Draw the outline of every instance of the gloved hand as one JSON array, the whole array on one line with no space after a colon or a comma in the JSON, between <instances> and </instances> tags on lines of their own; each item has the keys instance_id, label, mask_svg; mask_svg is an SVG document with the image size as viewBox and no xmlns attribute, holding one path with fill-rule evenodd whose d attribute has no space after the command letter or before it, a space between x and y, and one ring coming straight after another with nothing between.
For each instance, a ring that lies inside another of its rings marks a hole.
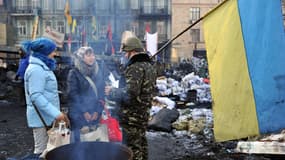
<instances>
[{"instance_id":1,"label":"gloved hand","mask_svg":"<svg viewBox=\"0 0 285 160\"><path fill-rule=\"evenodd\" d=\"M19 75L16 75L14 79L12 79L12 82L15 83L21 83L23 81Z\"/></svg>"}]
</instances>

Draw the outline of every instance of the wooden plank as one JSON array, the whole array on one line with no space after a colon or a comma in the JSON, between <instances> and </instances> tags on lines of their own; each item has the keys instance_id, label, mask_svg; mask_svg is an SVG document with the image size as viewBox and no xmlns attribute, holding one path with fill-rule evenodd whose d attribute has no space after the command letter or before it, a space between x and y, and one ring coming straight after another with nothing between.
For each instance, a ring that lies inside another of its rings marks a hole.
<instances>
[{"instance_id":1,"label":"wooden plank","mask_svg":"<svg viewBox=\"0 0 285 160\"><path fill-rule=\"evenodd\" d=\"M7 35L6 28L6 24L4 24L0 23L0 45L7 45Z\"/></svg>"},{"instance_id":2,"label":"wooden plank","mask_svg":"<svg viewBox=\"0 0 285 160\"><path fill-rule=\"evenodd\" d=\"M285 142L272 141L268 142L256 141L251 142L247 141L241 141L237 143L236 151L241 153L256 154L272 154L285 155Z\"/></svg>"}]
</instances>

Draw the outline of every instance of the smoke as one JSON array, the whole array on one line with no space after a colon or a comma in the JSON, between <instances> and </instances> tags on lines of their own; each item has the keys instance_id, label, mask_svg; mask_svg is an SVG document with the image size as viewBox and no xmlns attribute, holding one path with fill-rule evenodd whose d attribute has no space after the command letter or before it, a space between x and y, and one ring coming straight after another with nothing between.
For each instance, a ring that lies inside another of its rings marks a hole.
<instances>
[{"instance_id":1,"label":"smoke","mask_svg":"<svg viewBox=\"0 0 285 160\"><path fill-rule=\"evenodd\" d=\"M122 37L126 38L126 36L133 35L139 32L139 20L135 18L135 15L125 1L94 0L69 0L70 9L70 13L73 19L73 23L75 19L77 24L69 27L74 31L71 33L71 52L76 54L76 50L85 45L92 47L96 56L96 60L98 63L99 70L98 74L89 77L95 80L95 84L99 95L97 101L93 101L96 97L89 83L84 77L79 74L75 76L70 75L75 72L73 71L69 72L67 83L68 83L67 91L68 93L69 115L76 118L71 118L71 126L73 123L72 129L78 129L83 124L87 124L81 113L92 110L92 108L102 104L97 103L98 101L103 100L107 101L104 94L104 88L107 83L108 85L108 77L111 71L115 77L123 77L120 75L119 66L120 50L122 41ZM106 156L117 156L124 153L129 155L130 151L125 149L125 151L118 147L114 147L112 142L108 144L109 148L104 147L106 144L94 142L87 145L85 142L74 145L72 143L70 147L77 148L72 151L73 156L72 157L79 160L96 159L96 158L101 160L106 159L97 155ZM118 119L117 113L119 109L120 104L109 101L107 105L112 115L113 116ZM114 47L115 53L112 53L112 46ZM71 83L77 80L77 85ZM107 58L113 54L112 58ZM119 159L128 159L126 158L116 158ZM96 110L101 113L102 110ZM81 87L81 91L77 89ZM80 114L82 116L76 116Z\"/></svg>"}]
</instances>

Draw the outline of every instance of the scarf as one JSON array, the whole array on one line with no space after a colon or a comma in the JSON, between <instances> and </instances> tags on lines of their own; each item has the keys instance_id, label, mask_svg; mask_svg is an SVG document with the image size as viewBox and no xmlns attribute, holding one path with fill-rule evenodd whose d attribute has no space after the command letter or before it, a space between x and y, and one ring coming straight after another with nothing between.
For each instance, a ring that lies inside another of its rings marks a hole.
<instances>
[{"instance_id":1,"label":"scarf","mask_svg":"<svg viewBox=\"0 0 285 160\"><path fill-rule=\"evenodd\" d=\"M55 70L57 65L56 66L56 62L55 60L48 57L40 53L39 53L36 52L32 54L32 56L37 58L39 59L47 65L49 69L53 71Z\"/></svg>"}]
</instances>

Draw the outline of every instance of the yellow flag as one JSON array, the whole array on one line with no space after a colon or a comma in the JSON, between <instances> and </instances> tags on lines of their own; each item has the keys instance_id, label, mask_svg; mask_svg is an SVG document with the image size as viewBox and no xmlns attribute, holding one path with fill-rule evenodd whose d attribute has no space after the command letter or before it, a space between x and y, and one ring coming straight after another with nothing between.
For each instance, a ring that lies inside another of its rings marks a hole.
<instances>
[{"instance_id":1,"label":"yellow flag","mask_svg":"<svg viewBox=\"0 0 285 160\"><path fill-rule=\"evenodd\" d=\"M64 14L65 14L67 21L67 22L70 26L72 22L72 16L70 14L70 8L69 1L67 0L65 6Z\"/></svg>"},{"instance_id":2,"label":"yellow flag","mask_svg":"<svg viewBox=\"0 0 285 160\"><path fill-rule=\"evenodd\" d=\"M242 31L238 4L238 0L227 0L217 9L206 17L203 22L205 39L207 51L207 58L209 66L209 72L211 79L211 93L213 101L214 129L215 140L219 142L224 141L243 138L245 137L258 135L259 130L258 126L255 108L255 99L249 75L248 66L246 58L244 42Z\"/></svg>"},{"instance_id":3,"label":"yellow flag","mask_svg":"<svg viewBox=\"0 0 285 160\"><path fill-rule=\"evenodd\" d=\"M75 29L77 25L76 19L73 19L72 29L72 33L76 32L75 31Z\"/></svg>"},{"instance_id":4,"label":"yellow flag","mask_svg":"<svg viewBox=\"0 0 285 160\"><path fill-rule=\"evenodd\" d=\"M95 40L97 40L97 36L95 35L97 35L97 31L96 28L97 30L96 25L96 21L95 16L92 16L92 25L91 23L92 27L92 38Z\"/></svg>"},{"instance_id":5,"label":"yellow flag","mask_svg":"<svg viewBox=\"0 0 285 160\"><path fill-rule=\"evenodd\" d=\"M95 16L92 16L92 24L93 30L95 33L96 29L96 21Z\"/></svg>"}]
</instances>

